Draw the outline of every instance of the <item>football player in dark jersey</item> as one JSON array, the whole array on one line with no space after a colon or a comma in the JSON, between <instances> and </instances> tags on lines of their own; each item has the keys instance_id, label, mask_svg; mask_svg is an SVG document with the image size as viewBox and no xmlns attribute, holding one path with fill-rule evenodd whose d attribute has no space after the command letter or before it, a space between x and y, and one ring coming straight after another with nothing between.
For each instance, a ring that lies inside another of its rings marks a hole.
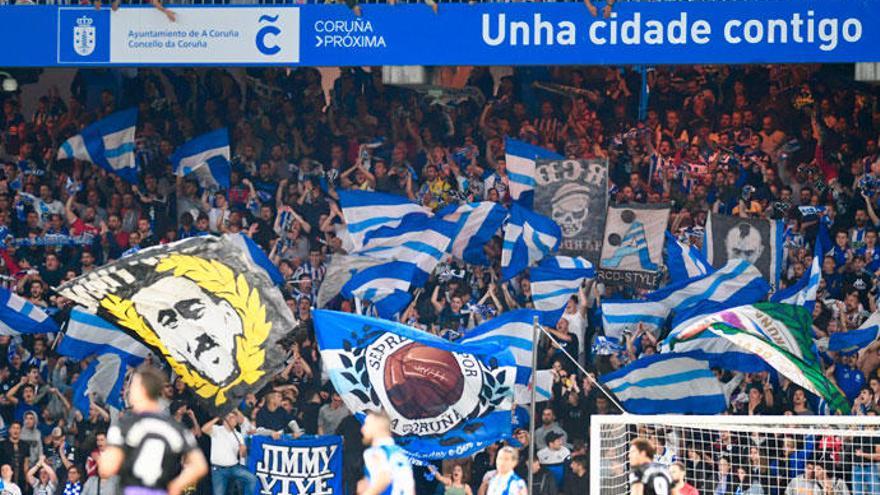
<instances>
[{"instance_id":1,"label":"football player in dark jersey","mask_svg":"<svg viewBox=\"0 0 880 495\"><path fill-rule=\"evenodd\" d=\"M630 474L629 478L631 490L630 495L670 495L671 478L667 467L652 461L656 452L654 446L647 440L643 438L638 438L632 441L629 452Z\"/></svg>"},{"instance_id":2,"label":"football player in dark jersey","mask_svg":"<svg viewBox=\"0 0 880 495\"><path fill-rule=\"evenodd\" d=\"M128 399L133 413L122 416L118 424L111 426L107 434L107 447L99 459L99 474L103 478L119 474L123 495L180 495L185 488L193 485L208 472L208 465L191 432L162 412L162 408L158 401L166 381L160 371L150 367L141 367L135 373L129 386Z\"/></svg>"}]
</instances>

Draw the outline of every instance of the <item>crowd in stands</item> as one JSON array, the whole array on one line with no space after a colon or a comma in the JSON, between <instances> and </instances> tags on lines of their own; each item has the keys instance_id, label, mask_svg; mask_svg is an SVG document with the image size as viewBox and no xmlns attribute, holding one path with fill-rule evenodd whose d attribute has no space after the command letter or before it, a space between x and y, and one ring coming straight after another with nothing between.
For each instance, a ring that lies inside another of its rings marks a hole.
<instances>
[{"instance_id":1,"label":"crowd in stands","mask_svg":"<svg viewBox=\"0 0 880 495\"><path fill-rule=\"evenodd\" d=\"M222 69L79 70L71 86L71 99L60 98L58 89L38 84L23 86L22 92L39 94L38 108L25 116L17 94L0 95L0 225L2 273L8 285L33 304L53 310L66 304L51 289L131 250L198 235L245 232L264 248L286 278L282 291L299 324L284 372L227 418L208 418L179 379L164 394L169 413L191 428L216 468L238 465L237 434L341 434L345 442L345 478L350 489L362 475L358 424L324 378L312 326L313 303L329 264L345 249L336 190L349 188L403 195L435 210L459 200L510 203L503 137L514 137L574 158L608 158L613 203L670 203L672 234L699 245L707 212L785 219L787 227L784 286L798 279L809 266L818 223L825 222L836 244L824 259L823 278L814 315L814 335L830 376L851 400L853 414L876 415L880 410L880 343L851 354L826 353L828 334L856 329L877 307L880 159L876 89L852 82L852 66L784 66L728 67L690 66L654 69L645 121L638 122L640 74L616 68L524 68L499 78L486 68L472 68L467 80L478 96L439 104L407 88L383 85L380 69L344 68L327 95L318 69L252 69L237 75ZM98 480L94 463L105 443L104 432L119 412L95 401L87 412L71 408L71 385L87 365L56 355L55 336L0 337L1 493L112 493L114 480ZM514 436L524 450L517 470L526 475L528 442L536 445L536 494L586 494L589 415L617 412L592 379L657 350L658 335L634 333L619 351L591 346L603 330L595 312L602 297L637 297L632 288L591 285L573 298L556 327L548 329L562 349L542 341L540 367L554 370L553 399L539 406L540 420L534 439L521 429ZM485 248L493 261L491 268L444 262L400 321L453 340L478 323L507 310L532 304L527 272L508 283L499 283L501 241L497 238ZM55 159L57 146L90 122L131 105L139 108L136 148L143 180L135 187L89 163ZM770 375L719 372L733 414L816 414L818 403L800 388ZM218 192L202 191L194 178L174 177L169 158L177 146L203 132L228 127L234 156L230 189ZM420 493L483 494L498 445L463 462L446 462L436 474L420 477ZM723 436L704 451L687 450L683 444L663 462L710 463L735 474L752 452L732 456ZM734 480L722 485L691 480L702 494L780 493L810 465L817 474L830 460L803 462L753 492L736 490ZM880 481L880 447L860 452L859 475ZM214 480L214 490L225 493L230 480L255 481L237 469ZM878 493L858 489L854 473L831 470L855 494ZM542 92L531 85L536 81L563 84L571 94ZM825 206L817 217L802 217L798 205ZM790 445L813 461L817 446ZM352 312L354 302L336 298L332 308ZM564 357L562 348L578 358L578 364ZM211 493L208 480L197 491Z\"/></svg>"}]
</instances>

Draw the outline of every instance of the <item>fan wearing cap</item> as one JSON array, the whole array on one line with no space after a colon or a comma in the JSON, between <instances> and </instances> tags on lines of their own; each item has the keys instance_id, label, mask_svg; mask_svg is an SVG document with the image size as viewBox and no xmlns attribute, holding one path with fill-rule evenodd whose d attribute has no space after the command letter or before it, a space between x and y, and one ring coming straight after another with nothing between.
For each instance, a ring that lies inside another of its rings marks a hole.
<instances>
[{"instance_id":1,"label":"fan wearing cap","mask_svg":"<svg viewBox=\"0 0 880 495\"><path fill-rule=\"evenodd\" d=\"M551 431L545 435L546 447L537 452L537 458L541 465L547 469L554 477L558 486L562 485L565 475L565 468L570 457L570 451L564 444L564 439L563 435L555 431Z\"/></svg>"}]
</instances>

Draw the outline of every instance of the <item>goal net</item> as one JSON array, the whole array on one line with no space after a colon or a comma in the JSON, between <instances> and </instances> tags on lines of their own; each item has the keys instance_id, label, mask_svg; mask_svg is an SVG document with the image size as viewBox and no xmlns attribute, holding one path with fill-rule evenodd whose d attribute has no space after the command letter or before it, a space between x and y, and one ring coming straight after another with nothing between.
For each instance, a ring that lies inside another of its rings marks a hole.
<instances>
[{"instance_id":1,"label":"goal net","mask_svg":"<svg viewBox=\"0 0 880 495\"><path fill-rule=\"evenodd\" d=\"M630 495L628 447L635 438L648 439L656 448L655 462L667 465L674 481L681 477L702 495L719 493L748 495L827 494L880 495L880 416L835 417L819 416L623 416L593 416L591 422L591 495Z\"/></svg>"}]
</instances>

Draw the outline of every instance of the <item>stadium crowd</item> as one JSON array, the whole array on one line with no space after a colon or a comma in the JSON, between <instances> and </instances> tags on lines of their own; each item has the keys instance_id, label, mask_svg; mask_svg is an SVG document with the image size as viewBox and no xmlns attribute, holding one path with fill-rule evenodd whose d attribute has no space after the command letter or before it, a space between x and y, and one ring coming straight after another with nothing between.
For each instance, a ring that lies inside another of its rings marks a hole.
<instances>
[{"instance_id":1,"label":"stadium crowd","mask_svg":"<svg viewBox=\"0 0 880 495\"><path fill-rule=\"evenodd\" d=\"M853 415L880 413L880 343L850 354L824 352L829 334L856 329L878 306L880 175L877 90L852 81L850 66L684 67L654 69L645 121L638 122L640 77L636 71L611 68L523 68L498 79L487 68L473 68L466 78L474 93L440 101L412 90L383 84L380 69L345 68L326 96L318 69L251 69L238 77L223 69L79 70L66 100L57 89L35 84L21 90L40 94L37 110L24 116L18 94L0 94L0 226L2 271L5 282L31 303L54 310L66 304L51 288L135 249L199 235L244 232L262 246L285 276L284 295L299 324L284 372L227 418L208 418L179 379L164 394L168 412L192 430L214 466L213 478L197 488L198 493L224 493L237 480L249 491L257 480L238 465L242 434L342 434L345 444L345 481L351 491L362 472L358 424L323 377L310 311L332 256L346 251L344 239L337 235L342 218L335 191L345 188L396 193L436 210L457 200L510 202L503 137L515 137L574 158L609 158L612 202L671 203L671 231L681 239L700 244L708 212L785 219L787 226L784 285L797 280L809 266L819 221L827 224L836 244L823 260L823 279L814 314L815 337L830 376L850 399ZM0 476L3 494L113 493L114 480L99 480L95 465L117 411L95 400L87 412L71 407L71 385L87 365L56 355L55 336L0 337ZM595 311L602 297L636 297L632 289L591 284L572 300L551 334L560 345L542 341L540 367L554 370L553 399L540 405L540 424L533 439L522 428L514 435L523 450L517 470L526 476L529 441L537 448L535 494L586 494L589 469L587 458L590 414L617 412L592 379L657 350L658 336L636 330L620 347L594 345L603 332ZM719 472L711 479L685 478L703 494L876 493L880 490L880 444L856 451L844 443L720 437L699 443L682 437L667 443L662 432L645 432L666 448L657 455L677 472ZM400 321L453 340L474 325L504 311L532 304L527 274L500 284L500 239L485 247L494 263L488 268L444 262ZM131 105L140 109L136 145L143 180L135 187L89 163L54 159L60 143L90 122ZM817 414L817 401L787 380L718 370L733 415ZM169 157L177 146L207 130L229 128L234 160L229 191L203 192L193 178L174 177ZM420 493L483 494L498 445L465 461L445 462L442 470L420 477ZM534 88L534 81L559 83L561 90L551 93ZM797 206L825 206L820 214L804 217ZM352 312L354 301L334 299L332 308ZM841 455L851 459L852 471L833 467ZM768 452L779 441L787 458ZM827 476L841 483L825 491Z\"/></svg>"}]
</instances>

